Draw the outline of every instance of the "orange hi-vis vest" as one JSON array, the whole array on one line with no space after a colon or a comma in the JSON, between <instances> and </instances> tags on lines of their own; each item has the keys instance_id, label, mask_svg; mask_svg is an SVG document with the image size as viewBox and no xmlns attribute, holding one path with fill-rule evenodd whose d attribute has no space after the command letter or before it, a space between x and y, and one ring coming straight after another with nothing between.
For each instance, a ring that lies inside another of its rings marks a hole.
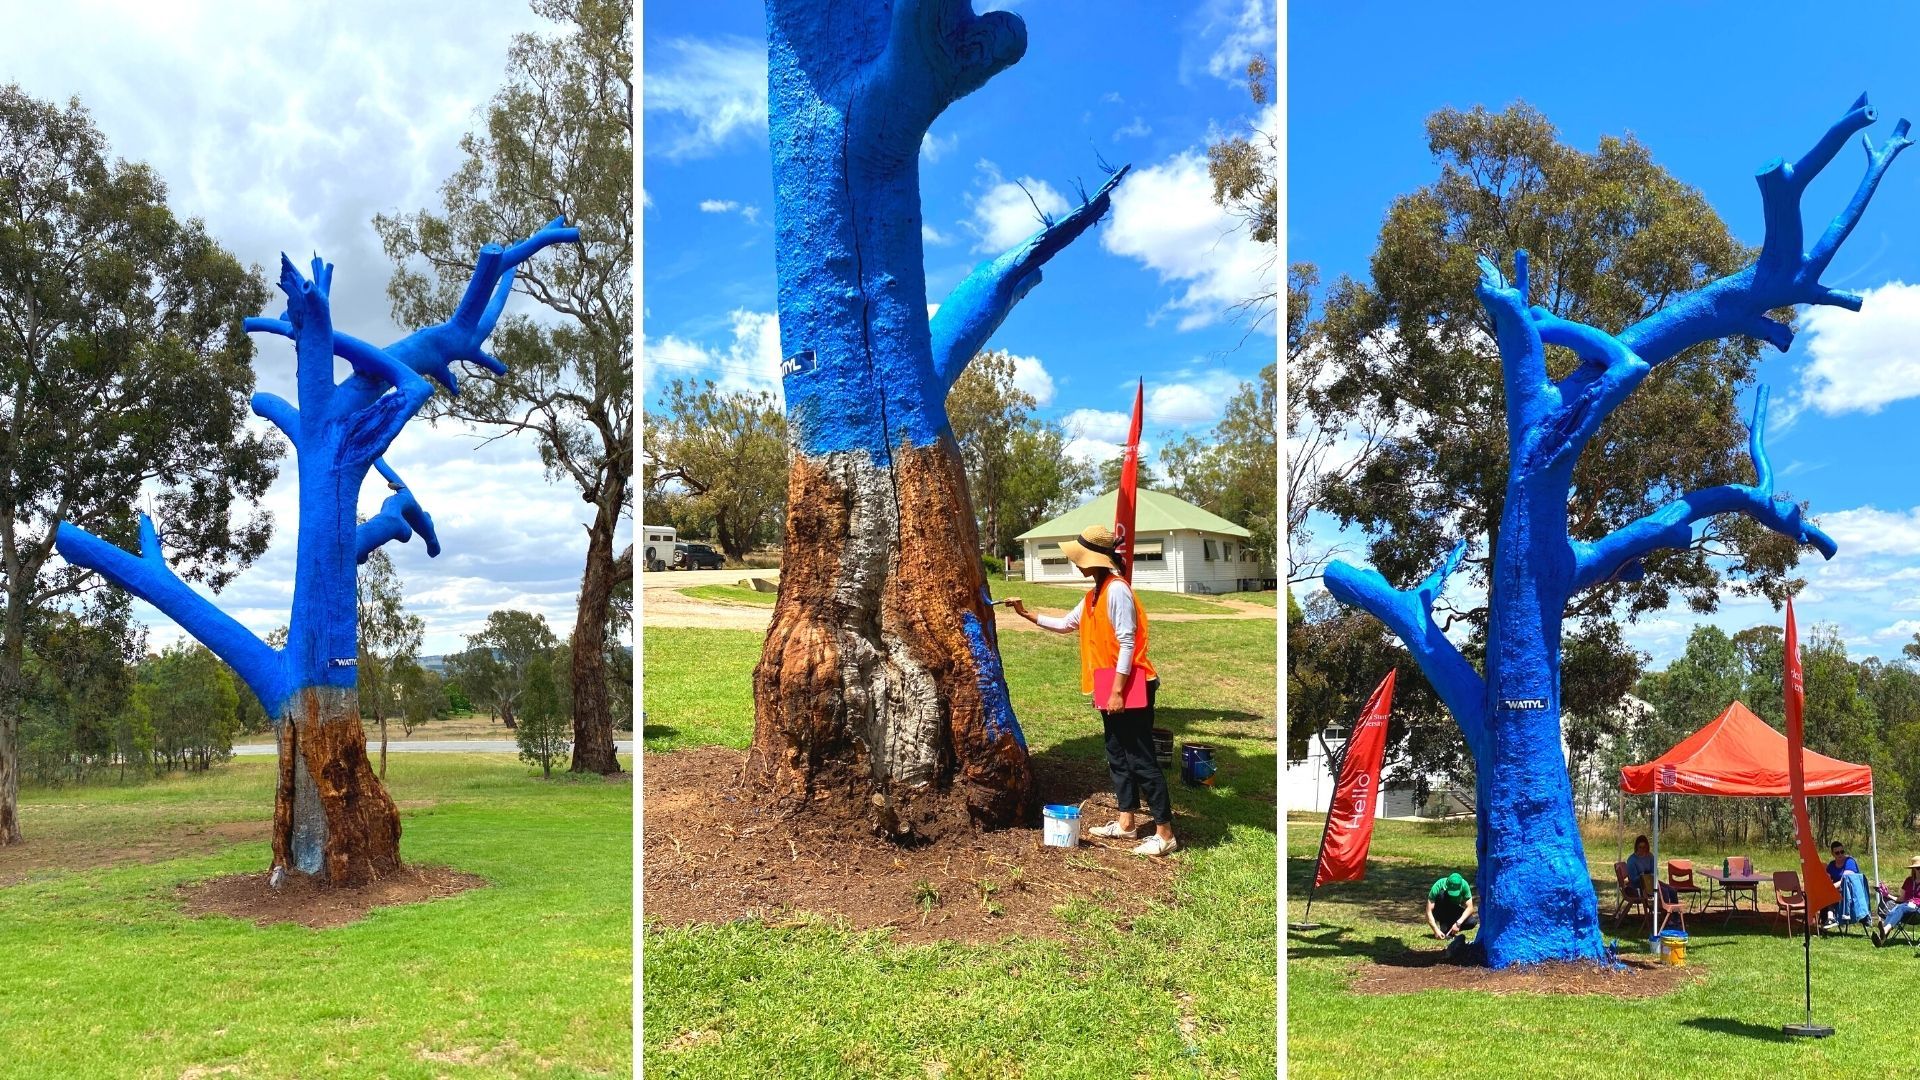
<instances>
[{"instance_id":1,"label":"orange hi-vis vest","mask_svg":"<svg viewBox=\"0 0 1920 1080\"><path fill-rule=\"evenodd\" d=\"M1104 582L1088 593L1085 599L1079 627L1079 642L1081 662L1081 692L1087 694L1094 693L1094 672L1100 668L1116 668L1119 652L1119 645L1114 626L1109 618L1103 593L1115 578L1109 576ZM1131 679L1155 679L1155 670L1147 659L1148 637L1147 621L1136 594L1132 598L1136 625Z\"/></svg>"}]
</instances>

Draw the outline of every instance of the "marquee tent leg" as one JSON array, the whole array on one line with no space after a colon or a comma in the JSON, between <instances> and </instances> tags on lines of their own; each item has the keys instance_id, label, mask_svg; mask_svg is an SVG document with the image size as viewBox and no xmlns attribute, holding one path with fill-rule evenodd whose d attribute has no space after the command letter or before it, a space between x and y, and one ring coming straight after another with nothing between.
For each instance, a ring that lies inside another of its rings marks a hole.
<instances>
[{"instance_id":1,"label":"marquee tent leg","mask_svg":"<svg viewBox=\"0 0 1920 1080\"><path fill-rule=\"evenodd\" d=\"M1653 894L1647 898L1652 906L1648 923L1654 928L1654 936L1658 936L1661 928L1658 922L1659 905L1658 900L1660 858L1659 837L1659 793L1657 787L1653 794L1652 849L1655 870Z\"/></svg>"},{"instance_id":2,"label":"marquee tent leg","mask_svg":"<svg viewBox=\"0 0 1920 1080\"><path fill-rule=\"evenodd\" d=\"M1869 802L1869 814L1871 854L1874 878L1874 895L1869 897L1869 911L1873 908L1880 884L1878 865L1877 844L1877 816L1874 809L1874 797L1871 789L1868 794Z\"/></svg>"}]
</instances>

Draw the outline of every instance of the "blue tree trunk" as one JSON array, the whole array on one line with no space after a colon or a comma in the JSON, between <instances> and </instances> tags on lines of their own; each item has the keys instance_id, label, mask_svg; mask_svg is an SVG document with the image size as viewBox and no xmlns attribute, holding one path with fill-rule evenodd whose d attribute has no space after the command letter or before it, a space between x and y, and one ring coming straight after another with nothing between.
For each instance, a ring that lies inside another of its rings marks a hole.
<instances>
[{"instance_id":1,"label":"blue tree trunk","mask_svg":"<svg viewBox=\"0 0 1920 1080\"><path fill-rule=\"evenodd\" d=\"M284 335L296 343L298 405L265 393L254 395L253 411L278 427L294 446L299 486L298 553L287 644L275 650L182 582L166 565L157 528L143 515L139 518L140 554L134 555L63 522L57 530L57 549L70 563L89 568L159 608L236 670L275 720L279 756L273 831L274 867L310 874L331 884L356 885L398 869L400 825L397 809L369 763L357 702L357 566L374 548L420 534L431 557L440 551L431 520L381 455L434 391L428 377L457 393L456 360L502 373L506 368L481 350L508 298L515 266L549 244L577 241L578 232L555 223L511 249L485 248L457 311L447 320L382 349L334 330L330 302L331 266L316 258L309 278L283 256L280 284L289 304L281 319L247 319L247 330ZM357 522L357 502L366 475L376 469L393 491L373 520ZM355 373L336 384L335 357L346 360Z\"/></svg>"},{"instance_id":2,"label":"blue tree trunk","mask_svg":"<svg viewBox=\"0 0 1920 1080\"><path fill-rule=\"evenodd\" d=\"M1806 303L1859 309L1861 297L1823 286L1818 279L1863 213L1887 168L1910 143L1905 119L1881 147L1865 138L1867 169L1852 199L1809 250L1804 243L1800 202L1806 186L1853 134L1871 124L1876 116L1864 94L1806 155L1794 163L1776 160L1759 173L1767 239L1754 265L1690 291L1618 335L1567 320L1530 303L1527 253L1517 252L1514 283L1483 257L1478 295L1494 324L1503 371L1509 470L1500 531L1493 544L1486 668L1477 672L1433 620L1432 606L1468 548L1463 539L1433 573L1411 589L1395 589L1379 573L1335 562L1324 579L1334 597L1375 614L1406 644L1458 724L1476 765L1477 869L1484 915L1478 941L1491 965L1599 958L1604 954L1597 907L1560 739L1560 645L1565 606L1578 591L1636 578L1648 553L1693 544L1693 525L1716 515L1736 512L1831 559L1837 547L1791 500L1777 496L1764 446L1767 388L1758 390L1748 443L1756 481L1693 492L1595 542L1575 541L1569 536L1566 500L1580 456L1605 422L1655 366L1703 342L1734 335L1756 336L1785 351L1793 330L1768 316L1775 309ZM1581 363L1558 380L1548 377L1545 348L1569 348Z\"/></svg>"}]
</instances>

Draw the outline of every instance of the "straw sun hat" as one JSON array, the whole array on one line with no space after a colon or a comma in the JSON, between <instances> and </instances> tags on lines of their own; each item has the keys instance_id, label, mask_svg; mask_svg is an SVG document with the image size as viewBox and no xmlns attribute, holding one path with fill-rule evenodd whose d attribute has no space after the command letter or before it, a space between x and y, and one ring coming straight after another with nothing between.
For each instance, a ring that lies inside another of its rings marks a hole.
<instances>
[{"instance_id":1,"label":"straw sun hat","mask_svg":"<svg viewBox=\"0 0 1920 1080\"><path fill-rule=\"evenodd\" d=\"M1920 855L1916 855L1909 865L1909 869L1920 870Z\"/></svg>"},{"instance_id":2,"label":"straw sun hat","mask_svg":"<svg viewBox=\"0 0 1920 1080\"><path fill-rule=\"evenodd\" d=\"M1115 534L1111 528L1094 524L1084 529L1077 539L1063 542L1060 546L1062 554L1077 567L1084 569L1101 567L1116 573L1120 572L1114 557L1117 540Z\"/></svg>"}]
</instances>

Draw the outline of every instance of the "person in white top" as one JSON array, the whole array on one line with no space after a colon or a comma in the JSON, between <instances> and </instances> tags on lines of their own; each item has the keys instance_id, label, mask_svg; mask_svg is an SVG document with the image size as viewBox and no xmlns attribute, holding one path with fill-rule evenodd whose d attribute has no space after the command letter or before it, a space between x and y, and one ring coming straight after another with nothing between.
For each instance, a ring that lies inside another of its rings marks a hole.
<instances>
[{"instance_id":1,"label":"person in white top","mask_svg":"<svg viewBox=\"0 0 1920 1080\"><path fill-rule=\"evenodd\" d=\"M1083 531L1079 539L1061 544L1063 554L1094 584L1088 597L1062 617L1030 613L1018 597L1007 601L1013 611L1044 629L1063 634L1080 632L1082 692L1096 693L1096 674L1111 668L1114 678L1105 700L1094 702L1102 715L1107 755L1118 811L1116 822L1088 830L1091 837L1134 840L1140 837L1136 811L1144 798L1156 831L1132 850L1136 854L1161 857L1179 848L1171 823L1170 792L1153 749L1154 701L1159 681L1147 657L1148 637L1144 615L1131 588L1120 572L1113 531L1096 525ZM1127 693L1138 680L1144 680L1145 705L1126 709Z\"/></svg>"}]
</instances>

